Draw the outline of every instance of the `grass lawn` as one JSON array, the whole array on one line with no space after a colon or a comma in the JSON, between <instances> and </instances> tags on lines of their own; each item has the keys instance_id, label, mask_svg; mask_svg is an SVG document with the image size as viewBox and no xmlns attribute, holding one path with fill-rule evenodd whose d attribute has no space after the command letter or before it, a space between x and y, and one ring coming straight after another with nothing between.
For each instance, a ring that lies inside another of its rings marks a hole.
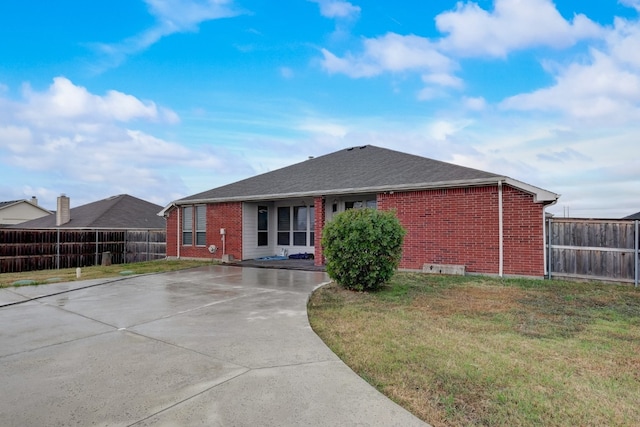
<instances>
[{"instance_id":1,"label":"grass lawn","mask_svg":"<svg viewBox=\"0 0 640 427\"><path fill-rule=\"evenodd\" d=\"M452 277L398 273L382 291L374 294L346 291L333 284L316 290L308 305L311 325L328 346L356 372L382 392L426 422L436 426L640 426L640 291L625 285L549 281L496 279L476 276Z\"/></svg>"},{"instance_id":2,"label":"grass lawn","mask_svg":"<svg viewBox=\"0 0 640 427\"><path fill-rule=\"evenodd\" d=\"M120 276L122 271L131 274L136 274L155 273L185 269L205 265L211 265L212 261L182 260L157 260L128 264L116 264L109 266L99 266L83 267L81 270L81 278L76 280L76 269L72 268L55 270L44 270L16 273L6 273L0 274L0 288L14 286L15 281L35 281L35 284L44 284L54 282L66 282L78 280L85 280Z\"/></svg>"}]
</instances>

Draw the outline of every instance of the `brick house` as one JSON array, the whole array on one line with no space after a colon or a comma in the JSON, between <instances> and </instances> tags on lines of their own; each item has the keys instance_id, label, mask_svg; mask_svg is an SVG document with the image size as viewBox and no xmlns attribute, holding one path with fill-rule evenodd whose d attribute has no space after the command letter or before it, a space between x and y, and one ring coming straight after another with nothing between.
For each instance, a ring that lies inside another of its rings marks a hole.
<instances>
[{"instance_id":1,"label":"brick house","mask_svg":"<svg viewBox=\"0 0 640 427\"><path fill-rule=\"evenodd\" d=\"M386 210L395 210L400 221L407 230L400 269L421 270L427 264L464 265L468 273L543 277L545 272L544 219L545 207L556 202L559 195L504 176L369 145L342 150L177 200L169 204L161 213L167 219L167 253L169 257L233 259L244 260L279 254L314 253L316 266L324 263L320 241L323 227L335 214L351 208L370 207Z\"/></svg>"}]
</instances>

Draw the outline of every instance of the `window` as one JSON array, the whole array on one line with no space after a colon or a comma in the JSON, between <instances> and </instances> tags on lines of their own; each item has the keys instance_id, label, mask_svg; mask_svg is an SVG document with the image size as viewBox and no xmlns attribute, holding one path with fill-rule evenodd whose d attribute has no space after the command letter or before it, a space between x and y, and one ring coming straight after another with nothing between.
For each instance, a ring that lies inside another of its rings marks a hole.
<instances>
[{"instance_id":1,"label":"window","mask_svg":"<svg viewBox=\"0 0 640 427\"><path fill-rule=\"evenodd\" d=\"M315 210L313 206L309 206L309 222L310 242L310 246L315 246Z\"/></svg>"},{"instance_id":2,"label":"window","mask_svg":"<svg viewBox=\"0 0 640 427\"><path fill-rule=\"evenodd\" d=\"M294 206L293 209L294 216L293 217L294 228L293 237L293 246L306 246L307 242L307 206Z\"/></svg>"},{"instance_id":3,"label":"window","mask_svg":"<svg viewBox=\"0 0 640 427\"><path fill-rule=\"evenodd\" d=\"M258 206L258 211L257 226L258 234L257 236L258 246L268 246L268 206Z\"/></svg>"},{"instance_id":4,"label":"window","mask_svg":"<svg viewBox=\"0 0 640 427\"><path fill-rule=\"evenodd\" d=\"M279 207L278 210L277 242L278 245L286 246L290 245L290 207Z\"/></svg>"},{"instance_id":5,"label":"window","mask_svg":"<svg viewBox=\"0 0 640 427\"><path fill-rule=\"evenodd\" d=\"M365 201L349 201L345 202L345 210L354 209L370 208L374 208L374 210L377 206L377 201L375 200L367 200Z\"/></svg>"},{"instance_id":6,"label":"window","mask_svg":"<svg viewBox=\"0 0 640 427\"><path fill-rule=\"evenodd\" d=\"M206 205L195 206L195 210L196 214L195 216L196 228L196 246L206 246Z\"/></svg>"},{"instance_id":7,"label":"window","mask_svg":"<svg viewBox=\"0 0 640 427\"><path fill-rule=\"evenodd\" d=\"M206 205L200 205L198 206L187 206L182 209L182 245L194 245L194 229L195 231L195 244L198 246L206 246Z\"/></svg>"},{"instance_id":8,"label":"window","mask_svg":"<svg viewBox=\"0 0 640 427\"><path fill-rule=\"evenodd\" d=\"M300 205L302 206L294 206L278 207L277 212L278 216L277 225L277 244L280 246L314 246L315 232L314 234L315 220L315 212L313 206Z\"/></svg>"},{"instance_id":9,"label":"window","mask_svg":"<svg viewBox=\"0 0 640 427\"><path fill-rule=\"evenodd\" d=\"M193 206L188 206L183 208L183 212L182 229L183 229L182 236L183 237L182 242L183 245L193 245Z\"/></svg>"}]
</instances>

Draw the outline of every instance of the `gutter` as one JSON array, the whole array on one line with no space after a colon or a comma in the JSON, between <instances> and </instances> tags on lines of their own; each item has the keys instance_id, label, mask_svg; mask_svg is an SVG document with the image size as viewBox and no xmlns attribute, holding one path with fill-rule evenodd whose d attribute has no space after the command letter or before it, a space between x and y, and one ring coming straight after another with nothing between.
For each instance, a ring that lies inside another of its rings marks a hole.
<instances>
[{"instance_id":1,"label":"gutter","mask_svg":"<svg viewBox=\"0 0 640 427\"><path fill-rule=\"evenodd\" d=\"M466 180L445 181L368 187L356 187L340 189L328 189L299 192L220 197L176 200L163 209L160 214L164 215L169 210L180 205L212 203L231 202L244 202L268 200L277 200L293 198L346 195L362 193L378 193L396 191L414 191L436 189L470 187L489 185L496 185L501 182L519 189L533 195L535 203L556 203L559 195L525 183L503 176Z\"/></svg>"}]
</instances>

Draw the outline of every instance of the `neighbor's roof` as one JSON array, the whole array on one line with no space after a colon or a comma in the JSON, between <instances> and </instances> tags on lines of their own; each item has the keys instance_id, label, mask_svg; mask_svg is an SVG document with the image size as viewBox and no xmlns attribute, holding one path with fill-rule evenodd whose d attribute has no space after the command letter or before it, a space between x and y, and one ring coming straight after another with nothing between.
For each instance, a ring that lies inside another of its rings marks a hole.
<instances>
[{"instance_id":1,"label":"neighbor's roof","mask_svg":"<svg viewBox=\"0 0 640 427\"><path fill-rule=\"evenodd\" d=\"M27 200L23 199L22 200L2 201L0 201L0 210L3 209L19 204L24 203L29 203L29 206L39 209L44 212L48 213L52 212L42 207Z\"/></svg>"},{"instance_id":2,"label":"neighbor's roof","mask_svg":"<svg viewBox=\"0 0 640 427\"><path fill-rule=\"evenodd\" d=\"M0 209L13 205L22 201L24 200L14 200L12 201L0 201Z\"/></svg>"},{"instance_id":3,"label":"neighbor's roof","mask_svg":"<svg viewBox=\"0 0 640 427\"><path fill-rule=\"evenodd\" d=\"M114 229L146 229L165 228L165 220L156 214L163 208L160 206L126 194L121 194L70 209L70 221L59 228L91 228ZM13 226L13 228L56 228L56 214L32 220Z\"/></svg>"},{"instance_id":4,"label":"neighbor's roof","mask_svg":"<svg viewBox=\"0 0 640 427\"><path fill-rule=\"evenodd\" d=\"M633 214L623 218L623 219L632 220L640 220L640 212Z\"/></svg>"},{"instance_id":5,"label":"neighbor's roof","mask_svg":"<svg viewBox=\"0 0 640 427\"><path fill-rule=\"evenodd\" d=\"M163 213L173 205L192 203L263 200L311 196L349 194L390 191L404 191L431 188L494 184L501 181L532 193L538 202L556 202L558 195L500 175L370 145L345 149L253 177L177 200L168 206Z\"/></svg>"}]
</instances>

